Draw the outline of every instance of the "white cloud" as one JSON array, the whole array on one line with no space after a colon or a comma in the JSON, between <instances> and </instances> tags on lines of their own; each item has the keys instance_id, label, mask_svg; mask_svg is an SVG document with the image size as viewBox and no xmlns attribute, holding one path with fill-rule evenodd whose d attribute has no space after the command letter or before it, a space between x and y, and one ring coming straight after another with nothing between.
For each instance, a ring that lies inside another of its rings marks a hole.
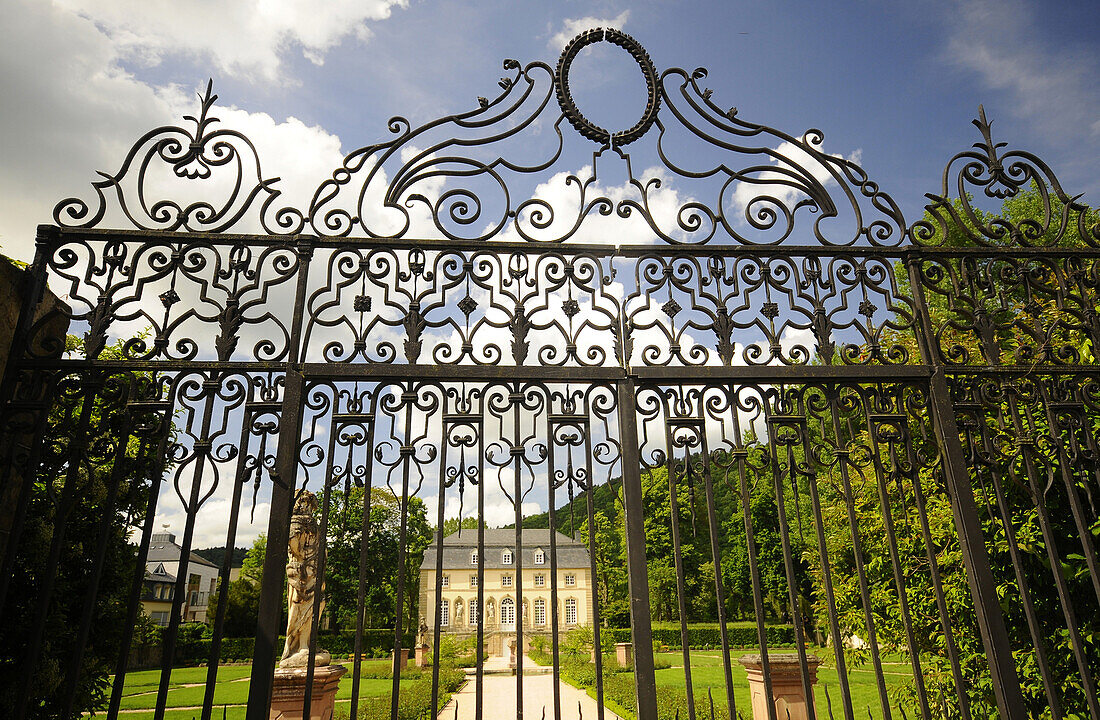
<instances>
[{"instance_id":1,"label":"white cloud","mask_svg":"<svg viewBox=\"0 0 1100 720\"><path fill-rule=\"evenodd\" d=\"M291 48L298 48L313 64L322 64L326 52L350 36L365 42L371 35L369 22L388 19L394 7L407 7L407 0L329 0L319 3L302 0L240 0L181 3L170 0L56 0L56 5L90 20L107 35L126 58L150 65L158 64L165 56L181 54L212 62L223 72L258 77L270 82L280 80L281 57Z\"/></svg>"},{"instance_id":2,"label":"white cloud","mask_svg":"<svg viewBox=\"0 0 1100 720\"><path fill-rule=\"evenodd\" d=\"M181 115L197 113L198 100L190 91L175 87L156 87L136 78L122 67L123 56L115 41L89 18L44 3L18 2L6 8L6 22L0 25L0 86L6 98L0 118L0 238L5 253L26 260L32 255L35 225L52 221L52 208L59 199L73 194L90 201L95 197L89 183L97 178L95 170L116 172L132 143L152 127L180 124ZM264 163L263 176L284 178L276 187L285 191L278 205L307 205L317 184L342 161L339 138L319 127L306 125L293 117L280 122L265 113L251 113L235 108L217 107L215 113L224 126L240 130L253 140ZM174 182L172 195L185 198L184 183Z\"/></svg>"},{"instance_id":3,"label":"white cloud","mask_svg":"<svg viewBox=\"0 0 1100 720\"><path fill-rule=\"evenodd\" d=\"M956 11L945 14L950 18L950 31L946 55L955 65L974 72L991 88L1008 92L1012 100L1005 105L1019 116L1028 119L1048 133L1079 137L1082 127L1090 129L1094 137L1100 135L1100 98L1096 91L1097 77L1100 72L1100 56L1093 47L1073 46L1062 43L1060 37L1036 33L1032 10L1021 0L975 0L957 4Z\"/></svg>"},{"instance_id":4,"label":"white cloud","mask_svg":"<svg viewBox=\"0 0 1100 720\"><path fill-rule=\"evenodd\" d=\"M746 223L744 212L755 199L765 197L775 198L790 210L805 195L803 191L790 185L780 184L739 182L736 187L732 197L735 212L731 215L736 222ZM777 167L800 176L806 171L812 178L823 186L835 183L834 178L827 167L796 144L786 141L779 144L774 150L775 155L771 159L771 163ZM762 171L753 176L764 181L785 179L790 180L790 176L777 172ZM858 164L863 150L857 149L847 159ZM834 153L832 157L843 157Z\"/></svg>"},{"instance_id":5,"label":"white cloud","mask_svg":"<svg viewBox=\"0 0 1100 720\"><path fill-rule=\"evenodd\" d=\"M542 201L553 210L554 222L544 230L532 226L532 212L544 211L545 206L534 206L522 212L518 224L537 240L557 240L573 227L581 208L580 185L593 176L592 165L586 165L574 172L558 172L537 186L531 197ZM626 219L614 212L605 216L593 208L585 217L576 233L570 237L570 241L611 245L649 244L658 242L659 238L636 209ZM688 240L689 236L677 227L677 217L681 208L695 199L681 195L667 169L655 165L636 175L643 184L659 179L659 187L650 187L645 199L654 221L665 233L682 240ZM641 204L643 198L636 187L627 182L616 185L604 185L598 179L586 187L584 198L586 205L598 197L607 197L615 209L626 199ZM518 241L522 238L510 227L499 236L501 240ZM579 178L582 183L567 181L571 175ZM601 162L613 163L614 159L601 159Z\"/></svg>"},{"instance_id":6,"label":"white cloud","mask_svg":"<svg viewBox=\"0 0 1100 720\"><path fill-rule=\"evenodd\" d=\"M574 37L583 31L596 27L621 29L625 26L630 14L630 10L625 10L614 17L605 17L587 16L579 18L565 19L562 25L562 29L551 37L548 44L551 48L559 51Z\"/></svg>"}]
</instances>

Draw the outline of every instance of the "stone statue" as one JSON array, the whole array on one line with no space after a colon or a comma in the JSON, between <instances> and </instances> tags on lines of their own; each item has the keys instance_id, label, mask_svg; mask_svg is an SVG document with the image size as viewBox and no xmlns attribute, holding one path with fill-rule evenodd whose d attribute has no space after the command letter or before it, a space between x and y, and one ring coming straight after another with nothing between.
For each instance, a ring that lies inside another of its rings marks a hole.
<instances>
[{"instance_id":1,"label":"stone statue","mask_svg":"<svg viewBox=\"0 0 1100 720\"><path fill-rule=\"evenodd\" d=\"M425 622L422 620L420 624L418 633L417 644L420 647L428 647L428 637L429 629Z\"/></svg>"},{"instance_id":2,"label":"stone statue","mask_svg":"<svg viewBox=\"0 0 1100 720\"><path fill-rule=\"evenodd\" d=\"M304 667L308 665L309 651L314 615L315 593L321 592L318 614L324 609L324 582L318 583L317 573L320 546L319 529L316 517L318 503L314 494L304 490L297 493L291 522L288 546L289 553L286 571L288 580L288 621L285 646L279 666L285 668ZM331 657L329 653L318 648L315 657L315 666L324 666L329 664Z\"/></svg>"}]
</instances>

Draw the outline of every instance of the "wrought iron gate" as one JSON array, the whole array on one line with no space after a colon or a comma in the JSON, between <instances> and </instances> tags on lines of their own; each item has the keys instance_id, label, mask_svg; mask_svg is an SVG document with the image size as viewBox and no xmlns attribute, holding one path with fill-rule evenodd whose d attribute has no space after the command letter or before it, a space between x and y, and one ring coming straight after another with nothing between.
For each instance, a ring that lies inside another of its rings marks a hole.
<instances>
[{"instance_id":1,"label":"wrought iron gate","mask_svg":"<svg viewBox=\"0 0 1100 720\"><path fill-rule=\"evenodd\" d=\"M652 611L677 619L687 717L753 716L735 681L739 645L758 646L768 694L778 645L790 646L812 717L1100 717L1095 680L1100 664L1097 494L1100 490L1100 228L1037 157L994 143L984 113L975 121L982 139L950 161L925 218L911 223L855 162L824 152L819 130L790 136L715 105L703 70L658 72L638 42L616 30L592 30L571 41L556 66L507 60L499 94L467 112L414 127L401 117L390 121L391 139L350 153L303 211L285 207L247 137L218 125L209 87L192 126L158 128L139 140L116 173L94 183L95 201L65 200L39 232L30 288L4 383L2 466L6 497L17 503L0 578L5 669L14 717L69 716L102 696L112 719L128 704L126 679L158 504L181 502L186 520L158 684L147 689L156 719L165 716L190 587L186 567L199 519L219 510L232 549L239 519L266 501L270 512L247 706L249 720L267 718L281 626L291 508L297 488L319 492L323 541L356 500L369 527L373 489L388 489L399 511L391 641L398 652L410 641L410 502L425 500L438 528L454 510L482 519L491 493L514 510L516 642L540 629L524 610L524 501L581 511L568 529L595 528L597 491L612 493L622 512L633 658L631 698L640 719L659 714ZM648 87L648 104L637 125L620 133L596 127L571 100L569 68L586 45L615 44L635 59ZM611 633L599 592L572 594L557 570L557 514L550 512L548 652L558 680L566 596L589 604L595 648ZM692 618L713 611L721 676L708 701L693 677ZM477 530L466 627L480 649L490 633L483 522ZM350 717L362 716L359 700L371 530L360 531ZM201 718L222 712L216 694L228 593L213 608ZM428 618L433 652L440 649L444 541L437 535L421 619ZM973 198L1008 199L1034 197L1036 212L1028 220L982 213ZM591 166L576 174L550 174L569 151L595 141ZM744 595L753 640L731 637L736 593ZM162 193L165 172L206 192L186 201ZM595 651L593 681L601 718L611 670ZM501 710L483 705L484 664L471 674L477 719ZM663 585L649 570L666 552L674 572ZM389 717L398 718L401 669L393 672ZM438 655L430 676L432 708L443 692ZM546 716L567 716L557 683ZM772 614L789 621L789 639L772 634ZM593 532L587 538L594 584L599 550ZM60 346L59 321L84 342ZM516 685L522 715L524 658L518 653ZM623 184L603 186L596 171L622 174ZM733 532L744 538L744 556L733 558ZM668 518L649 516L655 492ZM219 587L228 588L230 554L225 555ZM113 683L97 685L109 657ZM826 662L815 685L814 652ZM645 139L633 160L623 147ZM134 229L102 228L124 218ZM706 149L684 155L677 142Z\"/></svg>"}]
</instances>

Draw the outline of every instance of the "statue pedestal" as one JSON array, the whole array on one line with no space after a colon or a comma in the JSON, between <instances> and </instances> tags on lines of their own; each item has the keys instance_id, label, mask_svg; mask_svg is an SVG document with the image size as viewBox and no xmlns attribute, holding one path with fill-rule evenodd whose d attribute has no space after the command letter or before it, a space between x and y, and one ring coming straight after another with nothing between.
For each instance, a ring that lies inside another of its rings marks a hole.
<instances>
[{"instance_id":1,"label":"statue pedestal","mask_svg":"<svg viewBox=\"0 0 1100 720\"><path fill-rule=\"evenodd\" d=\"M777 717L786 718L790 720L806 720L809 716L807 706L814 698L806 699L802 682L799 656L795 653L769 653L769 666L773 695L770 699L764 686L762 660L760 654L750 654L742 656L738 661L746 668L753 716L754 720L766 720L769 716L768 709L770 705L775 708ZM807 668L811 686L816 683L817 667L822 661L814 655L807 655Z\"/></svg>"},{"instance_id":2,"label":"statue pedestal","mask_svg":"<svg viewBox=\"0 0 1100 720\"><path fill-rule=\"evenodd\" d=\"M423 668L428 666L431 659L430 648L425 642L416 646L415 651L415 665L420 668Z\"/></svg>"},{"instance_id":3,"label":"statue pedestal","mask_svg":"<svg viewBox=\"0 0 1100 720\"><path fill-rule=\"evenodd\" d=\"M633 666L633 660L632 643L628 642L616 643L616 660L619 666L624 668Z\"/></svg>"},{"instance_id":4,"label":"statue pedestal","mask_svg":"<svg viewBox=\"0 0 1100 720\"><path fill-rule=\"evenodd\" d=\"M310 710L308 717L303 716L303 708L307 678L307 668L279 668L275 670L271 705L269 716L269 720L332 720L335 699L341 676L347 672L346 667L339 665L325 665L316 667L314 671Z\"/></svg>"}]
</instances>

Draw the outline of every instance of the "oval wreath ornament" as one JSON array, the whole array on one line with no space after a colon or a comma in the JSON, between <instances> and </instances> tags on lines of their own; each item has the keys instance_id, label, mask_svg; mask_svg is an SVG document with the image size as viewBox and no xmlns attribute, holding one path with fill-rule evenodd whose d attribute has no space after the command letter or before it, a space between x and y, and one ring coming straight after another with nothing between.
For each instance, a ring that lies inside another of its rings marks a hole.
<instances>
[{"instance_id":1,"label":"oval wreath ornament","mask_svg":"<svg viewBox=\"0 0 1100 720\"><path fill-rule=\"evenodd\" d=\"M636 39L618 30L598 28L580 33L566 45L559 59L555 73L557 98L562 111L573 127L583 136L591 140L615 147L626 145L636 140L646 133L655 121L659 107L658 77L657 72L648 54ZM584 116L573 100L568 83L569 71L572 63L581 50L588 46L601 41L609 42L626 50L639 66L646 84L648 96L645 110L635 126L623 131L613 132L597 125Z\"/></svg>"}]
</instances>

